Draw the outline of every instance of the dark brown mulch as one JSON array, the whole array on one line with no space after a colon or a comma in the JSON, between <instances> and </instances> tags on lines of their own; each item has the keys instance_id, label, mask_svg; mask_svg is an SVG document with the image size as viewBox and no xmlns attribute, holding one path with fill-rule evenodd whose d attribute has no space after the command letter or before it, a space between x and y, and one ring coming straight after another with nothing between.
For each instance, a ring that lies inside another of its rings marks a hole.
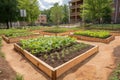
<instances>
[{"instance_id":1,"label":"dark brown mulch","mask_svg":"<svg viewBox=\"0 0 120 80\"><path fill-rule=\"evenodd\" d=\"M57 59L53 62L51 62L51 57L49 60L49 57L46 61L41 55L41 57L37 57L42 60L54 68L59 66L72 59L80 55L81 54L82 54L92 48L94 47L92 46L88 46L88 47L83 49L79 52L73 53L74 54L69 54L65 56L63 56L65 57L60 59L60 60Z\"/></svg>"},{"instance_id":2,"label":"dark brown mulch","mask_svg":"<svg viewBox=\"0 0 120 80\"><path fill-rule=\"evenodd\" d=\"M81 54L82 54L87 51L94 47L95 46L89 45L86 47L81 49L80 51L72 53L72 54L65 55L63 59L61 56L63 54L60 54L60 59L56 59L55 57L54 62L52 62L52 58L50 57L47 58L47 61L41 54L37 55L33 55L35 56L41 60L45 62L49 65L53 67L54 68L59 66L72 59L80 55ZM60 48L61 49L56 50L58 49L53 50L48 53L49 55L49 57L51 53L56 51L59 52L64 48ZM66 49L75 44L72 44L66 47L65 48ZM19 43L16 43L20 46L23 46ZM31 51L29 49L25 49L29 52ZM77 44L79 43L74 43ZM41 53L44 54L46 53Z\"/></svg>"},{"instance_id":3,"label":"dark brown mulch","mask_svg":"<svg viewBox=\"0 0 120 80\"><path fill-rule=\"evenodd\" d=\"M7 61L5 61L5 59L0 57L0 80L14 80L14 79L16 75L15 71L11 68Z\"/></svg>"}]
</instances>

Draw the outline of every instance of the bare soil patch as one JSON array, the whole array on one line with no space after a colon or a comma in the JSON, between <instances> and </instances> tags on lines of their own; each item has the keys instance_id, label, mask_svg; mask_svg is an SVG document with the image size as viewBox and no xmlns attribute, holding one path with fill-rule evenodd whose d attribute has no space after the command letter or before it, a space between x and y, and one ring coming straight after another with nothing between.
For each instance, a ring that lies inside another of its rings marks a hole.
<instances>
[{"instance_id":1,"label":"bare soil patch","mask_svg":"<svg viewBox=\"0 0 120 80\"><path fill-rule=\"evenodd\" d=\"M15 72L8 63L9 62L5 61L6 60L1 57L0 58L0 80L13 80L15 78L16 74Z\"/></svg>"}]
</instances>

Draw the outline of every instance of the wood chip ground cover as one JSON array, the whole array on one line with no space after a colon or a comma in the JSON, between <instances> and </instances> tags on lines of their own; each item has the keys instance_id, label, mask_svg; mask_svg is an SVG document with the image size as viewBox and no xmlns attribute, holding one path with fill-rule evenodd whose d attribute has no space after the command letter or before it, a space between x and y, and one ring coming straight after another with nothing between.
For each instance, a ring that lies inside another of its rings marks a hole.
<instances>
[{"instance_id":1,"label":"wood chip ground cover","mask_svg":"<svg viewBox=\"0 0 120 80\"><path fill-rule=\"evenodd\" d=\"M57 36L59 37L41 37L36 39L24 40L23 40L19 43L18 43L21 47L37 57L50 65L50 66L55 67L56 67L70 60L71 59L72 59L77 56L92 48L93 46L87 44L81 43L76 42L76 40L72 38L68 37L61 37Z\"/></svg>"}]
</instances>

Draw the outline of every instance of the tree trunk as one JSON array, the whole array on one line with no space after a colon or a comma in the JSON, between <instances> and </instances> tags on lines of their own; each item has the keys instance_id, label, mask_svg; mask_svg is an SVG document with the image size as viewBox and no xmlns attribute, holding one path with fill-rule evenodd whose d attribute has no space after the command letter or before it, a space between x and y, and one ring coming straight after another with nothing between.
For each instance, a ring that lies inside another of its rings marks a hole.
<instances>
[{"instance_id":1,"label":"tree trunk","mask_svg":"<svg viewBox=\"0 0 120 80\"><path fill-rule=\"evenodd\" d=\"M12 29L12 21L10 21L10 26Z\"/></svg>"},{"instance_id":2,"label":"tree trunk","mask_svg":"<svg viewBox=\"0 0 120 80\"><path fill-rule=\"evenodd\" d=\"M9 29L9 23L10 22L6 21L7 29Z\"/></svg>"}]
</instances>

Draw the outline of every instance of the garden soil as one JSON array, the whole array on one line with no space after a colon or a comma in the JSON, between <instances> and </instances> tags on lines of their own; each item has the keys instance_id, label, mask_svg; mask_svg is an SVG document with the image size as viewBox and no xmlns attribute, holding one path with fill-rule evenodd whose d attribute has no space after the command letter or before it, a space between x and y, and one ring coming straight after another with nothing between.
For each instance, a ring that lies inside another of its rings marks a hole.
<instances>
[{"instance_id":1,"label":"garden soil","mask_svg":"<svg viewBox=\"0 0 120 80\"><path fill-rule=\"evenodd\" d=\"M108 44L94 42L80 41L81 42L89 43L90 44L94 44L99 46L99 52L89 58L83 62L79 64L73 68L66 72L61 76L57 79L60 80L108 80L108 77L115 67L116 56L113 56L116 54L120 54L120 48L119 50L115 50L118 49L120 45L120 37L116 37L116 39L110 43ZM2 52L4 52L6 56L6 59L12 68L17 72L23 75L25 80L50 80L50 78L40 70L38 69L33 65L19 53L15 51L14 50L13 44L8 44L3 41L2 44L3 42Z\"/></svg>"},{"instance_id":2,"label":"garden soil","mask_svg":"<svg viewBox=\"0 0 120 80\"><path fill-rule=\"evenodd\" d=\"M0 57L0 80L14 80L15 76L16 78L16 73L15 72L4 58Z\"/></svg>"}]
</instances>

